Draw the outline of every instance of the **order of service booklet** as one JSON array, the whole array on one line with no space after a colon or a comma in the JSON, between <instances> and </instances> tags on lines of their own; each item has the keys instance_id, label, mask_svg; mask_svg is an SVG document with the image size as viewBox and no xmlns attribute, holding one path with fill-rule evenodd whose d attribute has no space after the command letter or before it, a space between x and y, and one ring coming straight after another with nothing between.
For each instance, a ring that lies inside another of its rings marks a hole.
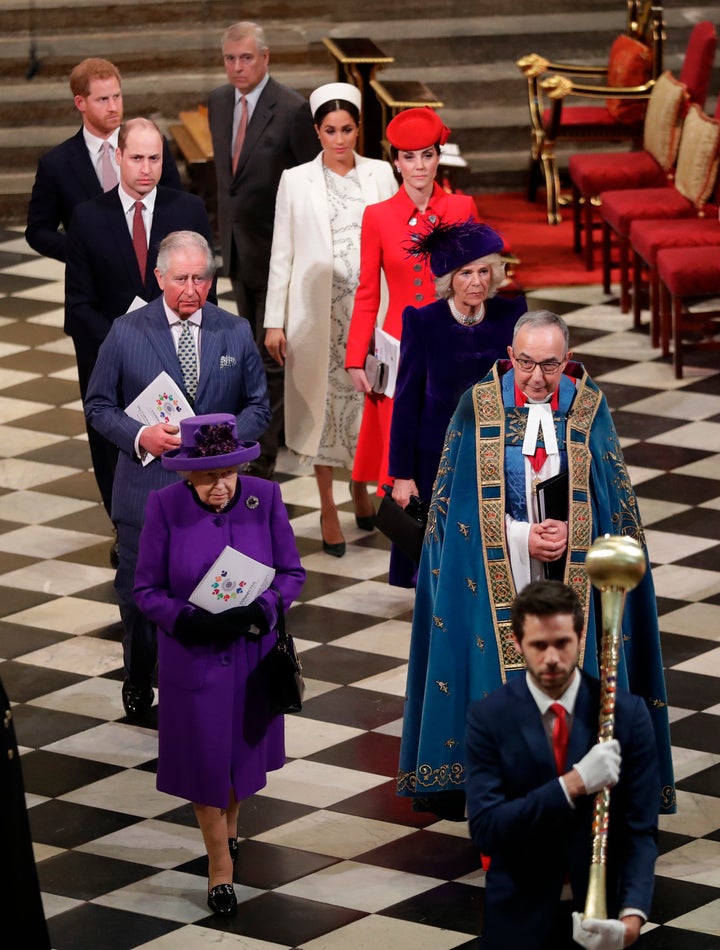
<instances>
[{"instance_id":1,"label":"order of service booklet","mask_svg":"<svg viewBox=\"0 0 720 950\"><path fill-rule=\"evenodd\" d=\"M256 560L238 551L230 546L226 546L195 588L189 598L190 603L214 613L220 613L230 608L250 604L271 585L275 575L275 569Z\"/></svg>"},{"instance_id":2,"label":"order of service booklet","mask_svg":"<svg viewBox=\"0 0 720 950\"><path fill-rule=\"evenodd\" d=\"M164 370L125 408L125 412L132 418L146 426L151 426L161 422L179 426L181 419L196 415L179 386ZM143 459L143 465L147 465L156 458L148 452Z\"/></svg>"},{"instance_id":3,"label":"order of service booklet","mask_svg":"<svg viewBox=\"0 0 720 950\"><path fill-rule=\"evenodd\" d=\"M397 377L399 358L400 344L398 340L378 327L375 330L375 355L381 362L386 364L388 368L388 373L387 380L384 391L384 395L390 397L394 396Z\"/></svg>"}]
</instances>

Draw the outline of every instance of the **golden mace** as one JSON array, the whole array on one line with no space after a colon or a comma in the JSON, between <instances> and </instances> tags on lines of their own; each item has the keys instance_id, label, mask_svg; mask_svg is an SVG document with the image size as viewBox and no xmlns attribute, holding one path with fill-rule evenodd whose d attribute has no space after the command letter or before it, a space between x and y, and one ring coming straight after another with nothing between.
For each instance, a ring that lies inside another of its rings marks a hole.
<instances>
[{"instance_id":1,"label":"golden mace","mask_svg":"<svg viewBox=\"0 0 720 950\"><path fill-rule=\"evenodd\" d=\"M630 537L605 534L595 540L588 551L585 564L591 582L601 593L602 626L601 685L598 742L607 742L613 738L621 625L626 592L636 587L645 573L646 563L644 550L638 542ZM597 792L594 800L592 856L584 916L599 919L607 919L606 890L606 866L610 797L610 788L606 786Z\"/></svg>"}]
</instances>

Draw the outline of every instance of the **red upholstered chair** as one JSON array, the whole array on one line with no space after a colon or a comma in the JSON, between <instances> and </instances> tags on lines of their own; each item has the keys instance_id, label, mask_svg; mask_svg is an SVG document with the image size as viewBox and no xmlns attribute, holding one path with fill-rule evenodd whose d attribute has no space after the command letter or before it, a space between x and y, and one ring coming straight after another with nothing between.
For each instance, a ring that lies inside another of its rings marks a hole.
<instances>
[{"instance_id":1,"label":"red upholstered chair","mask_svg":"<svg viewBox=\"0 0 720 950\"><path fill-rule=\"evenodd\" d=\"M563 142L629 142L639 148L642 142L644 113L654 81L662 72L662 59L665 30L661 5L650 0L627 0L627 32L616 39L610 51L607 67L601 68L551 62L536 53L521 58L517 64L527 79L532 138L528 192L528 199L533 201L542 169L546 190L548 223L559 223L559 179L555 150L556 144ZM565 101L573 97L594 100L604 100L603 104L589 104L566 107ZM544 95L551 104L545 107Z\"/></svg>"},{"instance_id":2,"label":"red upholstered chair","mask_svg":"<svg viewBox=\"0 0 720 950\"><path fill-rule=\"evenodd\" d=\"M692 104L683 124L674 181L666 187L621 190L602 192L599 211L602 221L603 284L605 292L610 292L611 246L614 240L617 246L620 274L620 308L626 314L630 308L629 256L631 223L636 220L699 218L718 214L717 204L707 204L715 187L718 165L718 150L720 146L720 121L705 114L697 104ZM639 327L639 311L636 311L634 325Z\"/></svg>"},{"instance_id":3,"label":"red upholstered chair","mask_svg":"<svg viewBox=\"0 0 720 950\"><path fill-rule=\"evenodd\" d=\"M580 152L569 157L569 173L572 189L574 232L574 249L578 253L584 248L585 267L592 271L594 264L594 209L599 203L599 196L602 191L663 186L672 173L677 154L680 126L685 113L685 105L680 100L680 83L687 89L687 99L704 107L707 96L717 45L717 32L713 23L704 21L697 24L691 31L677 85L673 89L670 72L662 73L651 92L643 128L643 149L626 153L610 152Z\"/></svg>"},{"instance_id":4,"label":"red upholstered chair","mask_svg":"<svg viewBox=\"0 0 720 950\"><path fill-rule=\"evenodd\" d=\"M720 330L720 274L720 254L717 247L694 248L667 248L659 250L657 256L657 265L661 291L661 304L664 321L672 320L673 362L676 378L682 378L684 351L689 350L720 350L720 340L717 335Z\"/></svg>"},{"instance_id":5,"label":"red upholstered chair","mask_svg":"<svg viewBox=\"0 0 720 950\"><path fill-rule=\"evenodd\" d=\"M635 220L630 225L630 243L632 251L632 303L635 326L639 323L641 303L643 295L643 271L647 269L651 319L651 342L654 347L661 346L663 357L669 354L670 325L662 320L659 283L657 268L657 255L660 249L677 247L692 248L715 248L720 261L720 222L715 216L700 218L685 218L677 220Z\"/></svg>"}]
</instances>

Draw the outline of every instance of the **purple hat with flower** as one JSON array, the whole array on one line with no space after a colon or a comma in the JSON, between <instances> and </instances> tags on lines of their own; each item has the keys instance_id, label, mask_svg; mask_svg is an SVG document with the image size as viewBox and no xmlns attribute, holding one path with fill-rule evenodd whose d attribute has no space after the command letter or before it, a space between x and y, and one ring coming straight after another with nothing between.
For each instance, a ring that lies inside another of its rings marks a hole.
<instances>
[{"instance_id":1,"label":"purple hat with flower","mask_svg":"<svg viewBox=\"0 0 720 950\"><path fill-rule=\"evenodd\" d=\"M432 273L437 278L449 273L471 262L502 251L504 247L504 241L498 232L488 225L469 219L464 222L445 223L441 221L433 228L425 233L412 236L412 240L405 248L409 256L428 259Z\"/></svg>"},{"instance_id":2,"label":"purple hat with flower","mask_svg":"<svg viewBox=\"0 0 720 950\"><path fill-rule=\"evenodd\" d=\"M236 417L226 413L218 413L187 417L180 420L180 431L181 445L176 449L169 450L162 455L161 460L164 467L173 471L212 470L237 466L256 459L260 453L259 443L254 441L242 442L238 439Z\"/></svg>"}]
</instances>

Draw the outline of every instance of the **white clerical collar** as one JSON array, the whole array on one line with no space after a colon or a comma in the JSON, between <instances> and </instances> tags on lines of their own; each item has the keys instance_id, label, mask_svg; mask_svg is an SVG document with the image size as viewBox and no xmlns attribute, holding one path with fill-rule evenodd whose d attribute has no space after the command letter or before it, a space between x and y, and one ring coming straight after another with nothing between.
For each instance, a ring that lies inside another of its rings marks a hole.
<instances>
[{"instance_id":1,"label":"white clerical collar","mask_svg":"<svg viewBox=\"0 0 720 950\"><path fill-rule=\"evenodd\" d=\"M545 452L548 456L555 455L559 453L552 410L549 400L541 403L531 402L527 404L528 414L524 439L522 449L522 454L528 456L535 456L539 434L542 429Z\"/></svg>"}]
</instances>

